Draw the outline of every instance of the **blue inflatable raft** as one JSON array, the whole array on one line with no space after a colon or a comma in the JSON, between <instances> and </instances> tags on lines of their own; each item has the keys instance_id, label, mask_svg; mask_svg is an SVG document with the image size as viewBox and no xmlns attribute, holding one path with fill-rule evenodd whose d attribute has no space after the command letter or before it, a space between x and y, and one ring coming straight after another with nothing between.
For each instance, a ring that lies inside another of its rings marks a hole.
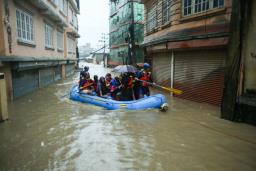
<instances>
[{"instance_id":1,"label":"blue inflatable raft","mask_svg":"<svg viewBox=\"0 0 256 171\"><path fill-rule=\"evenodd\" d=\"M118 101L110 99L86 94L87 93L82 93L78 91L78 86L74 86L71 90L70 95L70 99L81 102L91 104L98 106L103 107L109 110L125 109L130 110L142 110L152 108L158 108L162 110L162 111L166 111L168 109L168 105L165 96L161 94L158 94L143 98L138 100L130 101Z\"/></svg>"}]
</instances>

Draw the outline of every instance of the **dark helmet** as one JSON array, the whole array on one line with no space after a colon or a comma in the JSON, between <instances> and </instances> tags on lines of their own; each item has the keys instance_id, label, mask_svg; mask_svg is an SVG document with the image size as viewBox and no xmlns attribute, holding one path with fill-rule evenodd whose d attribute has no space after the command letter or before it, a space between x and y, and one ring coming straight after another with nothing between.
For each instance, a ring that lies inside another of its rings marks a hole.
<instances>
[{"instance_id":1,"label":"dark helmet","mask_svg":"<svg viewBox=\"0 0 256 171\"><path fill-rule=\"evenodd\" d=\"M99 81L102 83L105 83L105 77L101 76Z\"/></svg>"},{"instance_id":2,"label":"dark helmet","mask_svg":"<svg viewBox=\"0 0 256 171\"><path fill-rule=\"evenodd\" d=\"M108 73L107 72L106 77L111 77L111 75L112 74Z\"/></svg>"},{"instance_id":3,"label":"dark helmet","mask_svg":"<svg viewBox=\"0 0 256 171\"><path fill-rule=\"evenodd\" d=\"M80 77L85 77L86 76L86 72L85 71L81 71L80 73Z\"/></svg>"},{"instance_id":4,"label":"dark helmet","mask_svg":"<svg viewBox=\"0 0 256 171\"><path fill-rule=\"evenodd\" d=\"M148 69L146 68L150 68L150 64L146 63L144 63L143 66L143 68Z\"/></svg>"},{"instance_id":5,"label":"dark helmet","mask_svg":"<svg viewBox=\"0 0 256 171\"><path fill-rule=\"evenodd\" d=\"M98 76L96 75L94 75L94 80L98 80Z\"/></svg>"},{"instance_id":6,"label":"dark helmet","mask_svg":"<svg viewBox=\"0 0 256 171\"><path fill-rule=\"evenodd\" d=\"M87 66L85 66L84 69L84 71L87 71L85 72L89 71L89 67Z\"/></svg>"}]
</instances>

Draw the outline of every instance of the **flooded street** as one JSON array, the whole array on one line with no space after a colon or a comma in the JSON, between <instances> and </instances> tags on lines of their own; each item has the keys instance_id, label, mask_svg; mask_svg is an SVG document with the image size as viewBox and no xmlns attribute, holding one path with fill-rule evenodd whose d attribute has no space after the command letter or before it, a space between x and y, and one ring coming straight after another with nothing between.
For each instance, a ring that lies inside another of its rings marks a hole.
<instances>
[{"instance_id":1,"label":"flooded street","mask_svg":"<svg viewBox=\"0 0 256 171\"><path fill-rule=\"evenodd\" d=\"M11 170L58 170L101 171L130 170L157 170L161 171L178 170L231 170L256 171L256 127L245 124L235 123L220 119L218 108L208 105L196 103L176 98L169 98L169 112L163 113L157 110L135 111L109 111L98 107L69 100L66 95L73 84L78 81L78 73L73 77L17 99L9 105L10 121L0 123L0 171ZM100 75L106 72L100 65L90 65L91 78L96 73Z\"/></svg>"}]
</instances>

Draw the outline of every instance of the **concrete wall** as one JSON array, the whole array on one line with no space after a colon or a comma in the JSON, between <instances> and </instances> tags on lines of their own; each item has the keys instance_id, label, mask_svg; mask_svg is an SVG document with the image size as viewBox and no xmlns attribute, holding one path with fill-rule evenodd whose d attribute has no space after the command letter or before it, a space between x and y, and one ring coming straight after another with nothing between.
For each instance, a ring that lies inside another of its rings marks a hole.
<instances>
[{"instance_id":1,"label":"concrete wall","mask_svg":"<svg viewBox=\"0 0 256 171\"><path fill-rule=\"evenodd\" d=\"M246 89L252 89L256 90L256 47L255 43L256 37L256 1L252 1L251 10L250 8L248 19L248 24L244 32L245 32L246 35L244 37L244 49L243 54L245 66L245 76L244 89L246 92Z\"/></svg>"}]
</instances>

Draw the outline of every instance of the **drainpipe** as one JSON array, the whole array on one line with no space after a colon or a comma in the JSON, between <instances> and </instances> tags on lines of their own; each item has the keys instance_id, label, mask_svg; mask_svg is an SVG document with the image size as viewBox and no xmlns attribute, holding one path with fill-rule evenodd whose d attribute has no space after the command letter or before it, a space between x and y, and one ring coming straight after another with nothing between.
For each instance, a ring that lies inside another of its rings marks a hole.
<instances>
[{"instance_id":1,"label":"drainpipe","mask_svg":"<svg viewBox=\"0 0 256 171\"><path fill-rule=\"evenodd\" d=\"M8 0L4 0L5 16L4 20L4 24L5 24L8 37L9 51L10 55L12 52L12 32L10 22L10 14Z\"/></svg>"}]
</instances>

